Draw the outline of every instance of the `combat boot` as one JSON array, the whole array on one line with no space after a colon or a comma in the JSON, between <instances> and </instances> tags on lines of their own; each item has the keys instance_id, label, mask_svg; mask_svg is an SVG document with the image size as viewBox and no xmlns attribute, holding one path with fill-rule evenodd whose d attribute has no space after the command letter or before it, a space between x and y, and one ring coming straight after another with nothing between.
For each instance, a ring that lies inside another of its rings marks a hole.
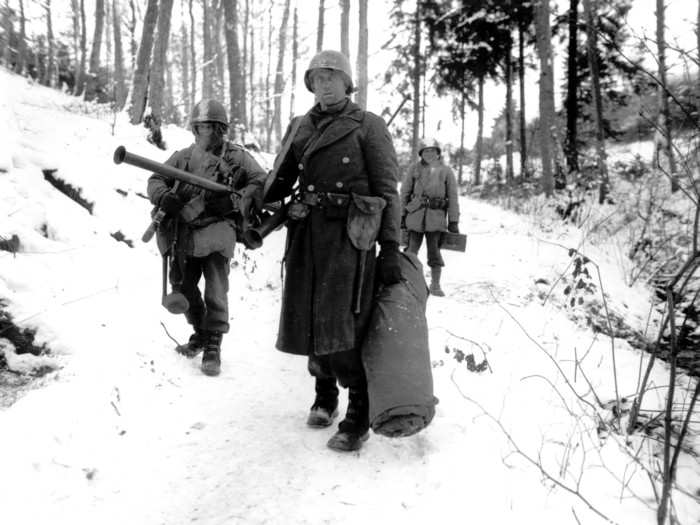
<instances>
[{"instance_id":1,"label":"combat boot","mask_svg":"<svg viewBox=\"0 0 700 525\"><path fill-rule=\"evenodd\" d=\"M188 342L175 347L176 352L189 358L192 358L199 354L203 350L206 343L205 334L200 330L195 328L195 331L191 335Z\"/></svg>"},{"instance_id":2,"label":"combat boot","mask_svg":"<svg viewBox=\"0 0 700 525\"><path fill-rule=\"evenodd\" d=\"M337 408L338 404L338 389L334 378L316 378L316 382L315 386L316 392L316 396L307 418L307 426L314 428L324 428L330 426L335 418L338 414Z\"/></svg>"},{"instance_id":3,"label":"combat boot","mask_svg":"<svg viewBox=\"0 0 700 525\"><path fill-rule=\"evenodd\" d=\"M442 268L438 266L431 267L431 282L429 288L430 294L441 297L446 295L441 288L440 284L441 272Z\"/></svg>"},{"instance_id":4,"label":"combat boot","mask_svg":"<svg viewBox=\"0 0 700 525\"><path fill-rule=\"evenodd\" d=\"M330 439L327 443L328 448L338 451L354 451L360 449L369 436L369 403L366 389L361 389L349 388L348 406L345 418L339 423L338 430Z\"/></svg>"},{"instance_id":5,"label":"combat boot","mask_svg":"<svg viewBox=\"0 0 700 525\"><path fill-rule=\"evenodd\" d=\"M221 366L220 354L221 348L222 336L222 332L207 332L206 337L206 343L203 352L201 367L202 372L206 375L211 376L215 376L219 375Z\"/></svg>"}]
</instances>

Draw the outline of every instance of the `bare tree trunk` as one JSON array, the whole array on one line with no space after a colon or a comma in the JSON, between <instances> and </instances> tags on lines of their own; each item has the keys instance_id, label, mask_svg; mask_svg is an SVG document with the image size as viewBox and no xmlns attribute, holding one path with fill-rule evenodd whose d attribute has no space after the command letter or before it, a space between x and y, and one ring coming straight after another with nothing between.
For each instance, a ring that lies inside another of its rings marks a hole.
<instances>
[{"instance_id":1,"label":"bare tree trunk","mask_svg":"<svg viewBox=\"0 0 700 525\"><path fill-rule=\"evenodd\" d=\"M668 161L668 168L671 179L671 190L674 192L680 189L676 171L676 164L672 146L672 138L669 103L667 89L667 78L665 50L666 49L665 36L665 6L663 0L656 0L656 31L659 77L661 85L657 87L659 100L659 116L658 118L659 126L664 136L664 140L663 149Z\"/></svg>"},{"instance_id":2,"label":"bare tree trunk","mask_svg":"<svg viewBox=\"0 0 700 525\"><path fill-rule=\"evenodd\" d=\"M129 26L130 42L130 69L132 74L136 67L136 60L138 49L138 44L136 38L136 9L135 5L134 0L129 0L130 11L131 15Z\"/></svg>"},{"instance_id":3,"label":"bare tree trunk","mask_svg":"<svg viewBox=\"0 0 700 525\"><path fill-rule=\"evenodd\" d=\"M84 0L80 0L80 17L81 25L80 48L80 63L75 86L74 95L78 96L82 94L85 88L86 78L86 67L87 45L86 41L87 37L86 21L86 17L84 5Z\"/></svg>"},{"instance_id":4,"label":"bare tree trunk","mask_svg":"<svg viewBox=\"0 0 700 525\"><path fill-rule=\"evenodd\" d=\"M273 3L270 2L268 17L268 28L267 51L267 69L265 79L265 124L266 150L270 151L271 147L271 140L273 124L272 120L271 89L271 82L272 42L273 28L272 17Z\"/></svg>"},{"instance_id":5,"label":"bare tree trunk","mask_svg":"<svg viewBox=\"0 0 700 525\"><path fill-rule=\"evenodd\" d=\"M163 100L163 117L165 122L172 122L179 125L179 112L175 105L173 88L175 84L173 80L173 65L172 60L166 54L165 80Z\"/></svg>"},{"instance_id":6,"label":"bare tree trunk","mask_svg":"<svg viewBox=\"0 0 700 525\"><path fill-rule=\"evenodd\" d=\"M481 164L483 152L483 131L484 109L484 78L479 76L478 83L478 126L475 150L476 150L474 173L474 185L481 185Z\"/></svg>"},{"instance_id":7,"label":"bare tree trunk","mask_svg":"<svg viewBox=\"0 0 700 525\"><path fill-rule=\"evenodd\" d=\"M349 34L349 22L350 0L340 0L341 18L341 51L346 57L350 57Z\"/></svg>"},{"instance_id":8,"label":"bare tree trunk","mask_svg":"<svg viewBox=\"0 0 700 525\"><path fill-rule=\"evenodd\" d=\"M567 122L565 148L566 157L568 170L570 174L575 173L579 171L578 161L577 138L578 106L578 87L579 83L578 78L577 58L578 48L578 4L579 0L569 0L568 30L569 32L567 56L567 91L565 103L566 107Z\"/></svg>"},{"instance_id":9,"label":"bare tree trunk","mask_svg":"<svg viewBox=\"0 0 700 525\"><path fill-rule=\"evenodd\" d=\"M242 74L242 91L241 95L242 105L242 125L246 128L248 121L247 113L248 101L247 79L248 63L248 42L249 20L250 9L249 0L245 0L245 7L244 24L242 29L243 37L243 53L241 58L242 68L241 76Z\"/></svg>"},{"instance_id":10,"label":"bare tree trunk","mask_svg":"<svg viewBox=\"0 0 700 525\"><path fill-rule=\"evenodd\" d=\"M48 56L48 64L45 77L42 82L47 86L54 87L57 79L56 70L56 65L54 41L52 22L51 4L51 0L44 0L45 4L44 5L46 14L47 30Z\"/></svg>"},{"instance_id":11,"label":"bare tree trunk","mask_svg":"<svg viewBox=\"0 0 700 525\"><path fill-rule=\"evenodd\" d=\"M254 81L255 77L255 32L253 27L251 27L250 42L250 64L248 73L249 75L250 98L249 124L248 129L252 132L255 126L255 115L256 93Z\"/></svg>"},{"instance_id":12,"label":"bare tree trunk","mask_svg":"<svg viewBox=\"0 0 700 525\"><path fill-rule=\"evenodd\" d=\"M214 15L211 35L212 39L212 50L214 58L215 70L215 95L216 99L222 101L225 97L225 88L224 71L225 69L223 47L221 44L221 22L223 19L223 1L217 5L217 0L214 0L213 6L211 11Z\"/></svg>"},{"instance_id":13,"label":"bare tree trunk","mask_svg":"<svg viewBox=\"0 0 700 525\"><path fill-rule=\"evenodd\" d=\"M80 17L79 19L80 9L78 0L71 0L71 8L72 14L71 18L72 26L72 43L74 60L75 65L78 65L80 58L80 49L79 45L80 35ZM77 76L78 72L76 67L73 87L73 91L75 88L75 84L78 80Z\"/></svg>"},{"instance_id":14,"label":"bare tree trunk","mask_svg":"<svg viewBox=\"0 0 700 525\"><path fill-rule=\"evenodd\" d=\"M699 115L700 113L700 0L698 3L698 7L696 23L696 39L698 54L696 58L699 69L697 75L696 79L697 93L696 107Z\"/></svg>"},{"instance_id":15,"label":"bare tree trunk","mask_svg":"<svg viewBox=\"0 0 700 525\"><path fill-rule=\"evenodd\" d=\"M460 109L461 130L460 133L460 157L458 172L458 183L460 186L463 182L463 167L464 163L465 141L465 121L466 99L466 89L463 89L461 94ZM466 81L462 83L466 85Z\"/></svg>"},{"instance_id":16,"label":"bare tree trunk","mask_svg":"<svg viewBox=\"0 0 700 525\"><path fill-rule=\"evenodd\" d=\"M412 149L411 153L412 159L416 157L418 149L419 138L420 112L420 98L421 71L422 67L421 56L421 21L420 4L417 0L414 18L414 39L412 52L413 64L412 80L413 86L413 111L412 134Z\"/></svg>"},{"instance_id":17,"label":"bare tree trunk","mask_svg":"<svg viewBox=\"0 0 700 525\"><path fill-rule=\"evenodd\" d=\"M698 3L698 7L696 23L696 39L698 54L696 58L699 69L697 75L696 79L697 93L696 107L699 115L700 113L700 0Z\"/></svg>"},{"instance_id":18,"label":"bare tree trunk","mask_svg":"<svg viewBox=\"0 0 700 525\"><path fill-rule=\"evenodd\" d=\"M163 122L164 110L164 90L166 58L169 41L171 17L173 4L173 0L160 0L157 23L157 31L151 64L151 72L149 80L149 105L153 116L157 118L156 123Z\"/></svg>"},{"instance_id":19,"label":"bare tree trunk","mask_svg":"<svg viewBox=\"0 0 700 525\"><path fill-rule=\"evenodd\" d=\"M281 121L282 105L282 94L284 90L284 58L286 46L288 22L289 18L290 0L286 0L285 3L279 35L278 46L278 55L277 66L275 75L274 94L274 111L273 120L276 144L280 144L282 139L282 125Z\"/></svg>"},{"instance_id":20,"label":"bare tree trunk","mask_svg":"<svg viewBox=\"0 0 700 525\"><path fill-rule=\"evenodd\" d=\"M192 75L191 76L190 107L194 107L196 102L197 90L197 68L198 70L195 42L195 36L196 28L193 10L193 0L189 0L188 10L190 21L190 46L191 68Z\"/></svg>"},{"instance_id":21,"label":"bare tree trunk","mask_svg":"<svg viewBox=\"0 0 700 525\"><path fill-rule=\"evenodd\" d=\"M123 108L126 100L126 91L125 76L123 60L123 49L121 37L121 18L119 12L118 0L113 0L112 9L113 12L114 40L115 51L114 55L115 69L115 106L118 112Z\"/></svg>"},{"instance_id":22,"label":"bare tree trunk","mask_svg":"<svg viewBox=\"0 0 700 525\"><path fill-rule=\"evenodd\" d=\"M92 49L89 64L89 75L86 88L85 96L85 100L89 101L95 99L97 95L99 80L100 54L105 15L105 11L104 0L96 0L95 9L95 25L92 45Z\"/></svg>"},{"instance_id":23,"label":"bare tree trunk","mask_svg":"<svg viewBox=\"0 0 700 525\"><path fill-rule=\"evenodd\" d=\"M131 89L129 115L131 124L137 124L141 122L143 117L147 101L149 68L158 14L158 0L148 0L143 25L141 40L137 54L136 69L133 76Z\"/></svg>"},{"instance_id":24,"label":"bare tree trunk","mask_svg":"<svg viewBox=\"0 0 700 525\"><path fill-rule=\"evenodd\" d=\"M242 86L245 82L245 79L242 75L241 70L240 52L238 44L238 9L237 0L224 0L225 16L225 32L227 47L227 56L229 79L230 123L232 138L237 137L241 126L245 124L245 119L243 107L245 102L242 100L243 90Z\"/></svg>"},{"instance_id":25,"label":"bare tree trunk","mask_svg":"<svg viewBox=\"0 0 700 525\"><path fill-rule=\"evenodd\" d=\"M324 30L325 0L319 0L318 18L317 31L316 48L316 52L322 51L323 46Z\"/></svg>"},{"instance_id":26,"label":"bare tree trunk","mask_svg":"<svg viewBox=\"0 0 700 525\"><path fill-rule=\"evenodd\" d=\"M211 14L210 16L211 6L208 0L202 0L203 14L203 49L202 72L202 98L206 99L214 97L214 92L213 85L215 73L215 68L213 56L211 32Z\"/></svg>"},{"instance_id":27,"label":"bare tree trunk","mask_svg":"<svg viewBox=\"0 0 700 525\"><path fill-rule=\"evenodd\" d=\"M519 87L520 108L519 115L520 143L519 147L520 159L520 172L521 180L527 179L527 132L526 120L525 83L524 48L524 28L521 22L518 28L519 39L518 40L518 65Z\"/></svg>"},{"instance_id":28,"label":"bare tree trunk","mask_svg":"<svg viewBox=\"0 0 700 525\"><path fill-rule=\"evenodd\" d=\"M537 45L540 67L539 95L540 117L539 133L542 168L542 189L549 198L553 193L553 178L552 157L554 153L554 146L552 138L554 124L554 103L553 72L551 42L551 33L549 19L550 13L549 0L541 0L535 3L535 16Z\"/></svg>"},{"instance_id":29,"label":"bare tree trunk","mask_svg":"<svg viewBox=\"0 0 700 525\"><path fill-rule=\"evenodd\" d=\"M513 124L512 120L513 112L512 85L512 40L509 38L506 44L505 83L506 81L505 128L506 171L505 178L507 184L512 184L514 175L513 164Z\"/></svg>"},{"instance_id":30,"label":"bare tree trunk","mask_svg":"<svg viewBox=\"0 0 700 525\"><path fill-rule=\"evenodd\" d=\"M105 0L105 7L104 5L105 14L104 31L103 36L105 43L105 51L101 57L105 59L104 62L105 80L104 84L107 89L106 96L113 95L113 92L109 94L110 87L113 83L111 66L112 62L112 37L113 39L111 9L109 0Z\"/></svg>"},{"instance_id":31,"label":"bare tree trunk","mask_svg":"<svg viewBox=\"0 0 700 525\"><path fill-rule=\"evenodd\" d=\"M4 38L0 40L2 44L2 63L9 68L12 61L12 37L14 33L14 14L9 5L9 0L5 0L5 4L4 9L1 10L2 14L2 23L4 31Z\"/></svg>"},{"instance_id":32,"label":"bare tree trunk","mask_svg":"<svg viewBox=\"0 0 700 525\"><path fill-rule=\"evenodd\" d=\"M295 101L296 81L298 57L298 14L297 9L295 6L293 17L293 29L292 60L291 86L290 107L290 115L289 120L291 121L295 114Z\"/></svg>"},{"instance_id":33,"label":"bare tree trunk","mask_svg":"<svg viewBox=\"0 0 700 525\"><path fill-rule=\"evenodd\" d=\"M368 49L367 0L359 0L359 32L358 45L357 68L357 89L356 102L362 109L367 109L368 75Z\"/></svg>"},{"instance_id":34,"label":"bare tree trunk","mask_svg":"<svg viewBox=\"0 0 700 525\"><path fill-rule=\"evenodd\" d=\"M185 116L190 115L191 107L190 80L190 58L188 44L189 37L187 27L185 21L185 11L184 0L181 0L180 10L181 16L180 41L181 55L182 61L180 65L181 69L182 108Z\"/></svg>"},{"instance_id":35,"label":"bare tree trunk","mask_svg":"<svg viewBox=\"0 0 700 525\"><path fill-rule=\"evenodd\" d=\"M19 24L20 28L17 55L17 60L15 70L16 74L23 74L26 62L26 55L27 51L26 40L26 20L24 8L24 0L19 0Z\"/></svg>"},{"instance_id":36,"label":"bare tree trunk","mask_svg":"<svg viewBox=\"0 0 700 525\"><path fill-rule=\"evenodd\" d=\"M603 116L602 102L599 75L599 61L597 49L597 29L595 21L597 17L597 6L589 0L583 0L584 11L586 20L587 38L587 49L589 65L591 73L592 91L593 97L596 131L596 154L597 166L600 178L599 199L600 204L604 203L609 192L609 179L607 170Z\"/></svg>"}]
</instances>

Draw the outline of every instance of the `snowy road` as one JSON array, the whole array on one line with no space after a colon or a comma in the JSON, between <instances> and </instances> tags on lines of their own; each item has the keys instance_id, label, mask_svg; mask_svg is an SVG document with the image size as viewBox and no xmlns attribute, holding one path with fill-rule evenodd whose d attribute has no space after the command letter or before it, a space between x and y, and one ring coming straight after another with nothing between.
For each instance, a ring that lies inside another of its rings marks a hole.
<instances>
[{"instance_id":1,"label":"snowy road","mask_svg":"<svg viewBox=\"0 0 700 525\"><path fill-rule=\"evenodd\" d=\"M72 99L2 73L3 90L14 97L2 107L15 147L12 169L0 175L0 215L9 217L0 234L19 233L26 253L0 253L0 296L8 299L13 317L39 329L38 337L49 344L60 369L39 380L39 385L0 413L0 521L10 524L347 524L366 523L515 524L604 523L596 511L621 524L655 523L653 496L646 473L635 468L626 450L613 438L602 441L580 402L565 385L562 372L587 399L591 394L582 370L602 401L615 398L610 360L611 342L573 323L562 306L561 286L544 305L541 299L570 262L565 246L578 246L578 236L563 229L540 231L541 217L520 217L463 197L460 229L469 235L466 254L447 253L443 284L448 297L428 299L428 316L435 391L440 400L432 425L416 436L394 440L373 435L358 453L338 454L324 447L334 429L312 430L304 422L314 393L304 360L274 350L280 292L279 263L284 234L275 232L259 251L238 255L231 276L232 332L224 338L222 374L215 379L201 375L197 362L177 355L163 327L181 342L189 335L183 319L168 315L160 306L160 261L153 245L130 248L108 236L118 227L133 240L144 230L148 207L136 194L143 191L145 175L110 163L115 145L156 157L156 150L143 142L142 130L121 123L113 137L104 121L74 114ZM613 260L604 249L587 248L605 272L607 290L614 290L615 304L634 322L643 323L642 291L623 287ZM51 163L97 204L92 216L46 184L39 168ZM640 357L622 341L615 341L620 393L634 393ZM515 451L515 447L541 462L546 472L590 501L597 511L555 484ZM478 373L455 357L469 354L490 366ZM696 505L678 496L678 511L686 516L700 516ZM697 470L691 465L679 474L691 486L698 486ZM169 141L186 140L188 135L170 130ZM500 428L475 403L502 422Z\"/></svg>"}]
</instances>

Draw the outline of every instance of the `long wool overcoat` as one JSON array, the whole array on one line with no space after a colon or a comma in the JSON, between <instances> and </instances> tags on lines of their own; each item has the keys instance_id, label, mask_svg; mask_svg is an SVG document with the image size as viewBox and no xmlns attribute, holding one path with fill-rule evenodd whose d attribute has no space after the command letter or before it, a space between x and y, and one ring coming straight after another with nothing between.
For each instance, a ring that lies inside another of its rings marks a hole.
<instances>
[{"instance_id":1,"label":"long wool overcoat","mask_svg":"<svg viewBox=\"0 0 700 525\"><path fill-rule=\"evenodd\" d=\"M363 253L352 245L347 230L347 201L341 206L335 207L331 198L312 208L306 218L288 221L284 287L277 344L279 351L307 356L311 352L322 355L359 348L366 330L375 290L375 246ZM280 161L277 177L270 187L265 200L274 201L289 195L296 180L302 192L344 194L352 201L352 194L383 197L387 204L380 213L381 221L377 240L381 243L387 241L399 242L400 203L397 190L398 166L392 141L384 120L349 101L343 109L334 115L323 114L317 105L287 130L287 136L296 128L289 152ZM358 299L357 292L359 282L363 285Z\"/></svg>"},{"instance_id":2,"label":"long wool overcoat","mask_svg":"<svg viewBox=\"0 0 700 525\"><path fill-rule=\"evenodd\" d=\"M441 162L435 165L429 165L421 160L410 166L402 183L401 192L401 199L404 212L406 216L406 229L421 232L446 231L446 221L459 222L459 212L457 182L452 169ZM426 197L448 199L447 209L432 209L421 204L422 199Z\"/></svg>"}]
</instances>

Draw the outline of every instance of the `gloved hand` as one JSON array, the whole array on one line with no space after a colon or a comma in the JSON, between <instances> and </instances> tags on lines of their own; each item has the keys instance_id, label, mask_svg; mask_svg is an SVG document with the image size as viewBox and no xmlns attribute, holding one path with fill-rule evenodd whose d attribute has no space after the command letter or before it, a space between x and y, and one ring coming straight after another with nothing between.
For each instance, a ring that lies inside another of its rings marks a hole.
<instances>
[{"instance_id":1,"label":"gloved hand","mask_svg":"<svg viewBox=\"0 0 700 525\"><path fill-rule=\"evenodd\" d=\"M253 206L257 207L256 195L257 193L258 187L254 185L249 185L242 189L238 193L240 197L239 204L239 209L241 214L243 218L248 219L250 211Z\"/></svg>"},{"instance_id":2,"label":"gloved hand","mask_svg":"<svg viewBox=\"0 0 700 525\"><path fill-rule=\"evenodd\" d=\"M176 217L182 209L186 203L176 194L171 192L166 192L160 199L158 206L164 211L166 215L172 217Z\"/></svg>"},{"instance_id":3,"label":"gloved hand","mask_svg":"<svg viewBox=\"0 0 700 525\"><path fill-rule=\"evenodd\" d=\"M455 222L449 222L448 225L448 232L453 233L459 233L459 226L457 221L453 221Z\"/></svg>"},{"instance_id":4,"label":"gloved hand","mask_svg":"<svg viewBox=\"0 0 700 525\"><path fill-rule=\"evenodd\" d=\"M234 210L233 200L232 202L231 194L227 193L212 193L205 196L205 211L208 215L219 216L224 216L230 213Z\"/></svg>"},{"instance_id":5,"label":"gloved hand","mask_svg":"<svg viewBox=\"0 0 700 525\"><path fill-rule=\"evenodd\" d=\"M378 266L377 271L380 282L385 285L391 285L400 282L401 278L400 255L398 243L389 241L382 243L377 263Z\"/></svg>"}]
</instances>

